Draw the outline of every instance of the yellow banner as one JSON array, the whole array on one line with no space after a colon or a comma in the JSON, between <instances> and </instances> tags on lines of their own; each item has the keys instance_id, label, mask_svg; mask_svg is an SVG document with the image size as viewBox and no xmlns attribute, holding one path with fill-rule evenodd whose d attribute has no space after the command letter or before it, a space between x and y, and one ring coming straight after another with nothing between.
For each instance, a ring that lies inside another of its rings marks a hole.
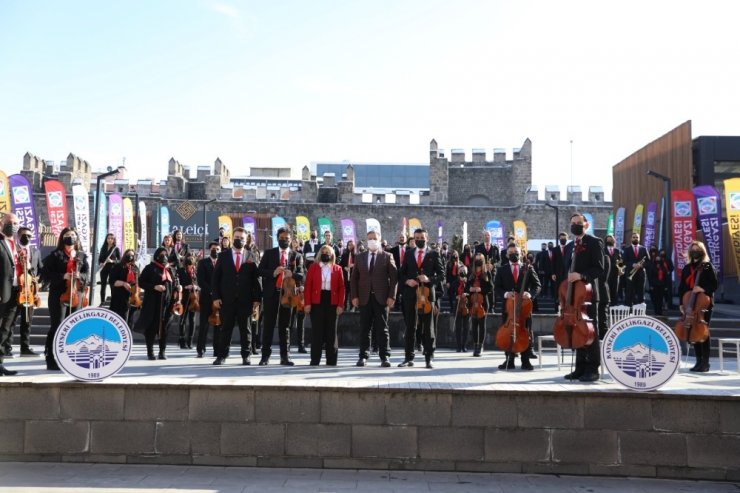
<instances>
[{"instance_id":1,"label":"yellow banner","mask_svg":"<svg viewBox=\"0 0 740 493\"><path fill-rule=\"evenodd\" d=\"M123 199L123 215L124 237L124 250L132 249L136 252L136 239L134 221L134 214L132 200L128 197Z\"/></svg>"},{"instance_id":2,"label":"yellow banner","mask_svg":"<svg viewBox=\"0 0 740 493\"><path fill-rule=\"evenodd\" d=\"M224 229L224 236L231 237L233 232L233 226L231 217L226 215L222 215L218 217L219 229L222 228Z\"/></svg>"},{"instance_id":3,"label":"yellow banner","mask_svg":"<svg viewBox=\"0 0 740 493\"><path fill-rule=\"evenodd\" d=\"M727 214L730 243L733 251L737 272L740 272L740 178L733 178L724 180L726 213Z\"/></svg>"},{"instance_id":4,"label":"yellow banner","mask_svg":"<svg viewBox=\"0 0 740 493\"><path fill-rule=\"evenodd\" d=\"M414 231L417 229L421 229L422 225L421 221L417 218L410 218L409 221L409 236L413 236Z\"/></svg>"},{"instance_id":5,"label":"yellow banner","mask_svg":"<svg viewBox=\"0 0 740 493\"><path fill-rule=\"evenodd\" d=\"M643 222L643 212L644 208L643 204L637 204L634 215L633 222L633 233L637 233L641 235L641 230Z\"/></svg>"},{"instance_id":6,"label":"yellow banner","mask_svg":"<svg viewBox=\"0 0 740 493\"><path fill-rule=\"evenodd\" d=\"M7 176L5 172L0 171L0 214L11 212L10 190Z\"/></svg>"},{"instance_id":7,"label":"yellow banner","mask_svg":"<svg viewBox=\"0 0 740 493\"><path fill-rule=\"evenodd\" d=\"M296 216L296 238L300 241L308 241L310 237L310 222L306 216Z\"/></svg>"},{"instance_id":8,"label":"yellow banner","mask_svg":"<svg viewBox=\"0 0 740 493\"><path fill-rule=\"evenodd\" d=\"M520 248L524 254L527 250L527 228L525 223L521 220L513 220L514 235L515 241Z\"/></svg>"}]
</instances>

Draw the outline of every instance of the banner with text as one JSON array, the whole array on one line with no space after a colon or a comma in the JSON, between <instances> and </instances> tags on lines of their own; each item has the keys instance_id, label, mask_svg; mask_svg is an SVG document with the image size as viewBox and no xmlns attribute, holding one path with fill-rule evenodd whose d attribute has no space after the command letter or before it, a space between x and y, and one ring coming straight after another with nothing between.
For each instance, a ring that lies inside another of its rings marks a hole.
<instances>
[{"instance_id":1,"label":"banner with text","mask_svg":"<svg viewBox=\"0 0 740 493\"><path fill-rule=\"evenodd\" d=\"M148 246L146 208L145 201L139 201L138 206L139 219L140 227L140 232L141 238L138 247L138 252L140 257L146 253Z\"/></svg>"},{"instance_id":2,"label":"banner with text","mask_svg":"<svg viewBox=\"0 0 740 493\"><path fill-rule=\"evenodd\" d=\"M526 252L527 248L527 228L525 222L522 220L514 220L513 223L514 237L518 247L523 251L521 252Z\"/></svg>"},{"instance_id":3,"label":"banner with text","mask_svg":"<svg viewBox=\"0 0 740 493\"><path fill-rule=\"evenodd\" d=\"M657 211L657 202L650 202L647 206L647 210L645 216L645 230L643 240L642 242L646 249L649 249L655 242Z\"/></svg>"},{"instance_id":4,"label":"banner with text","mask_svg":"<svg viewBox=\"0 0 740 493\"><path fill-rule=\"evenodd\" d=\"M643 213L644 208L643 204L637 204L634 214L633 223L633 233L637 233L642 239L641 229L642 231Z\"/></svg>"},{"instance_id":5,"label":"banner with text","mask_svg":"<svg viewBox=\"0 0 740 493\"><path fill-rule=\"evenodd\" d=\"M310 223L309 219L305 216L296 216L296 238L300 241L308 241L310 237Z\"/></svg>"},{"instance_id":6,"label":"banner with text","mask_svg":"<svg viewBox=\"0 0 740 493\"><path fill-rule=\"evenodd\" d=\"M169 209L165 206L160 206L160 238L157 239L157 247L161 245L162 240L164 236L170 234L170 224Z\"/></svg>"},{"instance_id":7,"label":"banner with text","mask_svg":"<svg viewBox=\"0 0 740 493\"><path fill-rule=\"evenodd\" d=\"M90 254L91 249L90 230L90 217L88 191L84 185L76 185L72 186L75 222L78 236L84 252Z\"/></svg>"},{"instance_id":8,"label":"banner with text","mask_svg":"<svg viewBox=\"0 0 740 493\"><path fill-rule=\"evenodd\" d=\"M698 186L693 189L693 193L696 200L697 219L704 236L704 242L712 263L716 270L719 282L722 282L723 264L723 239L722 216L721 200L719 192L713 186Z\"/></svg>"},{"instance_id":9,"label":"banner with text","mask_svg":"<svg viewBox=\"0 0 740 493\"><path fill-rule=\"evenodd\" d=\"M501 221L495 220L491 220L487 222L485 230L491 234L491 242L497 244L500 250L501 249L505 248L505 231L504 226Z\"/></svg>"},{"instance_id":10,"label":"banner with text","mask_svg":"<svg viewBox=\"0 0 740 493\"><path fill-rule=\"evenodd\" d=\"M5 172L0 171L0 213L6 213L12 211L11 204L11 197L9 183L8 178Z\"/></svg>"},{"instance_id":11,"label":"banner with text","mask_svg":"<svg viewBox=\"0 0 740 493\"><path fill-rule=\"evenodd\" d=\"M123 213L124 235L124 249L131 249L136 251L136 239L134 219L134 212L132 200L127 196L123 201Z\"/></svg>"},{"instance_id":12,"label":"banner with text","mask_svg":"<svg viewBox=\"0 0 740 493\"><path fill-rule=\"evenodd\" d=\"M617 209L616 219L615 234L614 233L616 245L620 247L624 243L625 227L625 207L621 207Z\"/></svg>"},{"instance_id":13,"label":"banner with text","mask_svg":"<svg viewBox=\"0 0 740 493\"><path fill-rule=\"evenodd\" d=\"M725 194L725 204L728 221L728 227L737 270L740 274L740 178L733 178L724 180Z\"/></svg>"},{"instance_id":14,"label":"banner with text","mask_svg":"<svg viewBox=\"0 0 740 493\"><path fill-rule=\"evenodd\" d=\"M413 236L414 231L417 229L421 229L422 227L422 222L417 218L410 218L409 221L409 234Z\"/></svg>"},{"instance_id":15,"label":"banner with text","mask_svg":"<svg viewBox=\"0 0 740 493\"><path fill-rule=\"evenodd\" d=\"M231 217L227 215L220 215L217 220L218 221L219 231L223 228L223 235L231 237L233 233L233 223Z\"/></svg>"},{"instance_id":16,"label":"banner with text","mask_svg":"<svg viewBox=\"0 0 740 493\"><path fill-rule=\"evenodd\" d=\"M276 217L272 217L271 221L272 231L272 237L273 247L278 247L278 237L277 233L279 229L288 226L284 218L277 216Z\"/></svg>"},{"instance_id":17,"label":"banner with text","mask_svg":"<svg viewBox=\"0 0 740 493\"><path fill-rule=\"evenodd\" d=\"M98 220L95 226L98 232L98 236L97 243L94 247L94 251L99 252L104 244L107 233L107 198L103 190L101 190L95 202L95 207L99 207L98 212Z\"/></svg>"},{"instance_id":18,"label":"banner with text","mask_svg":"<svg viewBox=\"0 0 740 493\"><path fill-rule=\"evenodd\" d=\"M614 214L613 212L609 214L607 222L607 229L606 234L614 236Z\"/></svg>"},{"instance_id":19,"label":"banner with text","mask_svg":"<svg viewBox=\"0 0 740 493\"><path fill-rule=\"evenodd\" d=\"M373 231L375 231L382 235L381 228L380 224L378 220L374 218L367 218L366 221L366 232Z\"/></svg>"},{"instance_id":20,"label":"banner with text","mask_svg":"<svg viewBox=\"0 0 740 493\"><path fill-rule=\"evenodd\" d=\"M47 205L47 213L51 230L55 238L58 238L64 228L68 226L67 208L66 193L63 184L56 180L46 180L44 183Z\"/></svg>"},{"instance_id":21,"label":"banner with text","mask_svg":"<svg viewBox=\"0 0 740 493\"><path fill-rule=\"evenodd\" d=\"M10 185L12 211L17 217L20 225L29 228L32 234L30 244L38 248L40 245L40 236L38 224L38 218L35 209L31 184L25 176L18 174L8 176L9 187Z\"/></svg>"},{"instance_id":22,"label":"banner with text","mask_svg":"<svg viewBox=\"0 0 740 493\"><path fill-rule=\"evenodd\" d=\"M108 232L113 234L116 239L116 244L120 247L124 245L123 230L123 200L121 194L111 194L109 197L109 204L108 211L109 215L108 222L109 230Z\"/></svg>"},{"instance_id":23,"label":"banner with text","mask_svg":"<svg viewBox=\"0 0 740 493\"><path fill-rule=\"evenodd\" d=\"M681 272L686 262L685 255L691 242L695 240L695 234L696 214L693 194L688 190L673 190L671 195L673 231L674 251L674 257L677 272Z\"/></svg>"},{"instance_id":24,"label":"banner with text","mask_svg":"<svg viewBox=\"0 0 740 493\"><path fill-rule=\"evenodd\" d=\"M318 229L319 241L323 243L323 236L326 231L328 231L332 234L332 238L334 238L334 234L333 223L329 218L325 217L318 217Z\"/></svg>"},{"instance_id":25,"label":"banner with text","mask_svg":"<svg viewBox=\"0 0 740 493\"><path fill-rule=\"evenodd\" d=\"M345 247L350 240L356 243L355 225L352 219L343 219L340 220L342 237Z\"/></svg>"},{"instance_id":26,"label":"banner with text","mask_svg":"<svg viewBox=\"0 0 740 493\"><path fill-rule=\"evenodd\" d=\"M244 216L242 219L242 224L247 233L250 233L252 237L254 243L257 244L257 222L255 218L251 216Z\"/></svg>"}]
</instances>

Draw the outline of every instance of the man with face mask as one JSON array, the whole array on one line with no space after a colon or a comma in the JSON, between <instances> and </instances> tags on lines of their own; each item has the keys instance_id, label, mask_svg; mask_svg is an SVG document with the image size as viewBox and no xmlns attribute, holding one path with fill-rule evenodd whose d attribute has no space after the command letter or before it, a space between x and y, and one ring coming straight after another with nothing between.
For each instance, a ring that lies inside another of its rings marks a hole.
<instances>
[{"instance_id":1,"label":"man with face mask","mask_svg":"<svg viewBox=\"0 0 740 493\"><path fill-rule=\"evenodd\" d=\"M318 234L316 230L313 230L310 235L310 239L304 243L303 248L303 255L305 259L306 263L306 269L313 260L318 253L321 246L320 242L318 240Z\"/></svg>"},{"instance_id":2,"label":"man with face mask","mask_svg":"<svg viewBox=\"0 0 740 493\"><path fill-rule=\"evenodd\" d=\"M209 325L208 319L212 312L212 290L211 286L213 274L221 249L219 242L215 241L210 243L208 247L209 254L199 261L197 265L196 274L197 283L200 288L199 295L199 300L200 310L199 317L198 336L196 345L197 357L201 358L205 355ZM214 347L214 352L216 346L215 342L219 338L221 326L214 327L213 335Z\"/></svg>"},{"instance_id":3,"label":"man with face mask","mask_svg":"<svg viewBox=\"0 0 740 493\"><path fill-rule=\"evenodd\" d=\"M623 275L619 273L620 271L619 266L623 264L622 254L619 248L616 246L615 239L612 235L607 235L605 238L605 248L604 252L605 260L609 260L609 267L606 282L608 289L610 306L618 305L618 286L621 281Z\"/></svg>"},{"instance_id":4,"label":"man with face mask","mask_svg":"<svg viewBox=\"0 0 740 493\"><path fill-rule=\"evenodd\" d=\"M179 345L180 349L192 349L192 342L194 333L195 317L195 312L190 309L191 299L191 293L197 293L199 289L195 268L195 258L191 251L185 255L184 261L184 265L177 270L177 274L179 285L183 287L183 297L182 302L184 306L184 312L180 317L178 326L179 330ZM188 324L187 333L185 329L186 322Z\"/></svg>"},{"instance_id":5,"label":"man with face mask","mask_svg":"<svg viewBox=\"0 0 740 493\"><path fill-rule=\"evenodd\" d=\"M640 237L639 233L633 232L631 239L631 245L626 246L622 253L625 264L626 294L626 305L631 306L635 304L640 304L644 302L644 294L646 277L645 272L644 265L649 259L648 253L644 246L639 244ZM632 279L629 278L632 273Z\"/></svg>"},{"instance_id":6,"label":"man with face mask","mask_svg":"<svg viewBox=\"0 0 740 493\"><path fill-rule=\"evenodd\" d=\"M303 256L290 248L291 232L286 228L280 228L277 233L278 241L278 246L264 252L259 265L259 272L262 277L263 301L263 321L262 356L259 365L268 365L272 350L272 343L275 329L277 325L280 347L280 365L293 366L293 362L289 356L289 343L290 339L289 328L291 317L291 308L281 306L280 301L283 279L293 278L298 286L302 283L304 274Z\"/></svg>"},{"instance_id":7,"label":"man with face mask","mask_svg":"<svg viewBox=\"0 0 740 493\"><path fill-rule=\"evenodd\" d=\"M29 275L38 280L42 266L40 253L39 249L32 245L30 243L32 233L30 229L25 227L20 227L17 234L18 239L16 245L18 252L18 256L25 259ZM20 332L21 356L39 356L31 347L30 342L30 331L32 323L34 311L34 305L32 300L29 307L19 304L16 311L15 318L21 317ZM1 343L6 349L5 354L8 355L12 354L12 331L7 340ZM15 325L15 319L10 327ZM38 282L36 286L41 286Z\"/></svg>"},{"instance_id":8,"label":"man with face mask","mask_svg":"<svg viewBox=\"0 0 740 493\"><path fill-rule=\"evenodd\" d=\"M408 250L407 240L407 236L405 232L402 232L399 236L397 244L391 249L391 253L393 256L395 264L399 270L405 259L406 254ZM401 286L397 291L396 300L393 310L398 311L402 311L402 302L403 290Z\"/></svg>"},{"instance_id":9,"label":"man with face mask","mask_svg":"<svg viewBox=\"0 0 740 493\"><path fill-rule=\"evenodd\" d=\"M551 257L552 254L549 250L546 243L542 243L540 252L538 252L534 258L534 266L542 285L542 295L547 296L551 296L553 281L551 277L553 271Z\"/></svg>"},{"instance_id":10,"label":"man with face mask","mask_svg":"<svg viewBox=\"0 0 740 493\"><path fill-rule=\"evenodd\" d=\"M670 255L669 256L664 248L659 251L659 255L661 259L665 264L668 270L668 276L667 281L665 284L665 291L663 295L664 299L667 301L667 305L668 309L674 309L675 307L673 300L673 287L672 276L675 268Z\"/></svg>"},{"instance_id":11,"label":"man with face mask","mask_svg":"<svg viewBox=\"0 0 740 493\"><path fill-rule=\"evenodd\" d=\"M19 220L14 214L6 214L2 217L0 237L0 341L4 342L10 337L17 307L18 285L17 252L15 241L15 235L19 230ZM6 369L3 364L4 358L7 354L5 346L0 346L0 377L16 375L16 371Z\"/></svg>"}]
</instances>

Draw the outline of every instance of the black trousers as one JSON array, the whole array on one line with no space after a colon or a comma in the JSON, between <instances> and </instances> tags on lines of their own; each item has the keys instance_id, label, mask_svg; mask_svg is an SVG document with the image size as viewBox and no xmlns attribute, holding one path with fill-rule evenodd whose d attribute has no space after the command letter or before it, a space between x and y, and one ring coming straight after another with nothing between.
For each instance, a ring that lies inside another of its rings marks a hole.
<instances>
[{"instance_id":1,"label":"black trousers","mask_svg":"<svg viewBox=\"0 0 740 493\"><path fill-rule=\"evenodd\" d=\"M296 345L300 348L305 347L305 327L304 329L305 313L303 312L298 312L296 309L293 314L293 319L290 325L291 327L295 326L295 339Z\"/></svg>"},{"instance_id":2,"label":"black trousers","mask_svg":"<svg viewBox=\"0 0 740 493\"><path fill-rule=\"evenodd\" d=\"M598 326L597 334L600 339L603 339L605 335L609 328L608 323L609 302L601 298L598 304Z\"/></svg>"},{"instance_id":3,"label":"black trousers","mask_svg":"<svg viewBox=\"0 0 740 493\"><path fill-rule=\"evenodd\" d=\"M108 285L108 281L110 272L112 268L112 264L108 263L100 271L100 281L101 285L100 290L100 304L104 303L106 299L106 292Z\"/></svg>"},{"instance_id":4,"label":"black trousers","mask_svg":"<svg viewBox=\"0 0 740 493\"><path fill-rule=\"evenodd\" d=\"M206 350L208 330L210 325L208 319L212 312L212 300L209 298L202 297L200 301L200 307L198 329L198 334L196 346L197 351L202 354L205 354ZM214 336L214 349L216 344L215 334Z\"/></svg>"},{"instance_id":5,"label":"black trousers","mask_svg":"<svg viewBox=\"0 0 740 493\"><path fill-rule=\"evenodd\" d=\"M633 277L631 281L628 278L626 288L626 305L631 306L635 304L640 304L644 302L645 280L645 274L644 269L640 269Z\"/></svg>"},{"instance_id":6,"label":"black trousers","mask_svg":"<svg viewBox=\"0 0 740 493\"><path fill-rule=\"evenodd\" d=\"M15 321L20 317L20 342L21 350L24 351L30 349L30 328L32 323L34 311L34 306L32 305L27 309L22 305L17 305L17 307L14 319L11 325L11 331L7 338L1 342L6 350L6 354L12 350L12 329L15 325Z\"/></svg>"},{"instance_id":7,"label":"black trousers","mask_svg":"<svg viewBox=\"0 0 740 493\"><path fill-rule=\"evenodd\" d=\"M361 332L360 337L360 348L359 357L369 359L369 349L371 345L371 334L374 333L378 344L378 349L379 355L382 361L387 360L390 356L390 351L388 321L388 314L389 310L387 305L379 303L375 297L374 293L370 292L368 303L359 307Z\"/></svg>"},{"instance_id":8,"label":"black trousers","mask_svg":"<svg viewBox=\"0 0 740 493\"><path fill-rule=\"evenodd\" d=\"M600 344L598 330L593 342L590 346L576 350L576 362L575 369L577 373L598 373L598 369L600 365ZM598 312L597 307L598 303L593 302L587 309L588 315L592 320L595 330L598 326Z\"/></svg>"},{"instance_id":9,"label":"black trousers","mask_svg":"<svg viewBox=\"0 0 740 493\"><path fill-rule=\"evenodd\" d=\"M46 360L49 361L54 360L53 345L55 335L63 319L76 310L77 309L71 308L67 305L61 305L60 298L63 292L53 291L49 290L48 305L50 317L50 324L45 343L45 350Z\"/></svg>"},{"instance_id":10,"label":"black trousers","mask_svg":"<svg viewBox=\"0 0 740 493\"><path fill-rule=\"evenodd\" d=\"M222 323L218 345L214 345L214 351L217 357L226 358L229 353L234 326L238 323L240 336L241 356L246 357L250 355L251 351L251 322L252 304L250 302L237 299L229 302L224 301L221 307L221 317Z\"/></svg>"},{"instance_id":11,"label":"black trousers","mask_svg":"<svg viewBox=\"0 0 740 493\"><path fill-rule=\"evenodd\" d=\"M476 346L483 347L485 341L486 331L486 317L479 319L476 317L470 316L471 323L471 327L473 336L473 341Z\"/></svg>"},{"instance_id":12,"label":"black trousers","mask_svg":"<svg viewBox=\"0 0 740 493\"><path fill-rule=\"evenodd\" d=\"M665 291L665 287L662 285L658 285L651 288L651 299L654 309L655 315L663 315L663 306Z\"/></svg>"},{"instance_id":13,"label":"black trousers","mask_svg":"<svg viewBox=\"0 0 740 493\"><path fill-rule=\"evenodd\" d=\"M404 317L406 327L405 334L405 359L409 361L414 360L415 352L416 334L417 324L420 328L424 355L428 357L432 357L434 353L436 341L435 327L433 321L433 311L427 314L418 314L416 308L416 293L415 288L405 287L403 303Z\"/></svg>"},{"instance_id":14,"label":"black trousers","mask_svg":"<svg viewBox=\"0 0 740 493\"><path fill-rule=\"evenodd\" d=\"M541 293L546 296L553 296L553 290L554 282L552 281L551 274L544 273L538 274L542 283Z\"/></svg>"},{"instance_id":15,"label":"black trousers","mask_svg":"<svg viewBox=\"0 0 740 493\"><path fill-rule=\"evenodd\" d=\"M181 345L191 346L195 328L195 312L189 311L187 306L185 306L185 312L180 316L178 325L179 331L179 341ZM185 325L187 322L187 333L185 330Z\"/></svg>"},{"instance_id":16,"label":"black trousers","mask_svg":"<svg viewBox=\"0 0 740 493\"><path fill-rule=\"evenodd\" d=\"M709 362L711 344L710 346L711 336L703 342L699 343L694 343L694 347L696 358L697 363L702 364L704 363L708 364ZM711 322L713 308L711 308L704 313L704 319L707 323Z\"/></svg>"},{"instance_id":17,"label":"black trousers","mask_svg":"<svg viewBox=\"0 0 740 493\"><path fill-rule=\"evenodd\" d=\"M457 314L457 302L451 304L455 314L454 326L456 341L456 346L457 350L461 351L466 348L467 341L470 324L470 317Z\"/></svg>"},{"instance_id":18,"label":"black trousers","mask_svg":"<svg viewBox=\"0 0 740 493\"><path fill-rule=\"evenodd\" d=\"M278 331L281 359L287 359L289 350L289 325L291 317L291 309L280 306L280 297L278 291L272 297L263 299L263 308L264 312L262 342L262 358L269 358L272 352L272 343L276 326Z\"/></svg>"},{"instance_id":19,"label":"black trousers","mask_svg":"<svg viewBox=\"0 0 740 493\"><path fill-rule=\"evenodd\" d=\"M327 366L336 366L338 355L337 318L337 306L331 304L331 291L325 290L321 290L321 303L312 306L310 315L312 327L311 358L310 365L319 365L322 353L322 347L325 347L326 359Z\"/></svg>"},{"instance_id":20,"label":"black trousers","mask_svg":"<svg viewBox=\"0 0 740 493\"><path fill-rule=\"evenodd\" d=\"M8 302L2 303L0 305L0 341L5 341L12 337L12 330L15 319L17 307L17 302L18 288L14 286L11 291L11 296ZM0 346L0 363L1 365L6 354L7 348L4 344Z\"/></svg>"}]
</instances>

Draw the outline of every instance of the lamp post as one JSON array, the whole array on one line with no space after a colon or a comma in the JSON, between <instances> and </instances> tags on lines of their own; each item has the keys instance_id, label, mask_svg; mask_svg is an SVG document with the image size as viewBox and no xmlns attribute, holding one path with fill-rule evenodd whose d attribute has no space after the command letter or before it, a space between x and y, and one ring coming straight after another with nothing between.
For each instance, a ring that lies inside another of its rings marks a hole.
<instances>
[{"instance_id":1,"label":"lamp post","mask_svg":"<svg viewBox=\"0 0 740 493\"><path fill-rule=\"evenodd\" d=\"M672 259L671 224L671 215L669 211L670 206L671 186L671 179L668 177L652 170L648 170L646 175L663 180L663 192L665 204L663 211L663 217L660 219L663 224L663 231L664 235L663 242L667 255Z\"/></svg>"},{"instance_id":2,"label":"lamp post","mask_svg":"<svg viewBox=\"0 0 740 493\"><path fill-rule=\"evenodd\" d=\"M91 250L92 256L93 274L92 279L94 283L98 273L98 263L94 257L96 253L95 250L97 246L99 235L99 230L98 226L100 203L100 189L102 180L111 176L113 176L126 169L124 166L120 166L115 169L108 168L108 172L101 174L97 177L95 201L94 222L94 233L93 244ZM89 306L94 306L94 301L95 289L90 289L89 296Z\"/></svg>"},{"instance_id":3,"label":"lamp post","mask_svg":"<svg viewBox=\"0 0 740 493\"><path fill-rule=\"evenodd\" d=\"M553 205L548 202L545 202L545 205L555 210L555 234L554 236L555 242L556 244L558 240L559 228L559 209L557 206Z\"/></svg>"},{"instance_id":4,"label":"lamp post","mask_svg":"<svg viewBox=\"0 0 740 493\"><path fill-rule=\"evenodd\" d=\"M206 216L207 209L207 205L216 201L218 199L214 198L214 199L204 202L203 207L203 218L204 222L202 239L203 245L203 254L205 257L205 251L207 247L207 232L206 234L207 226L207 214Z\"/></svg>"}]
</instances>

